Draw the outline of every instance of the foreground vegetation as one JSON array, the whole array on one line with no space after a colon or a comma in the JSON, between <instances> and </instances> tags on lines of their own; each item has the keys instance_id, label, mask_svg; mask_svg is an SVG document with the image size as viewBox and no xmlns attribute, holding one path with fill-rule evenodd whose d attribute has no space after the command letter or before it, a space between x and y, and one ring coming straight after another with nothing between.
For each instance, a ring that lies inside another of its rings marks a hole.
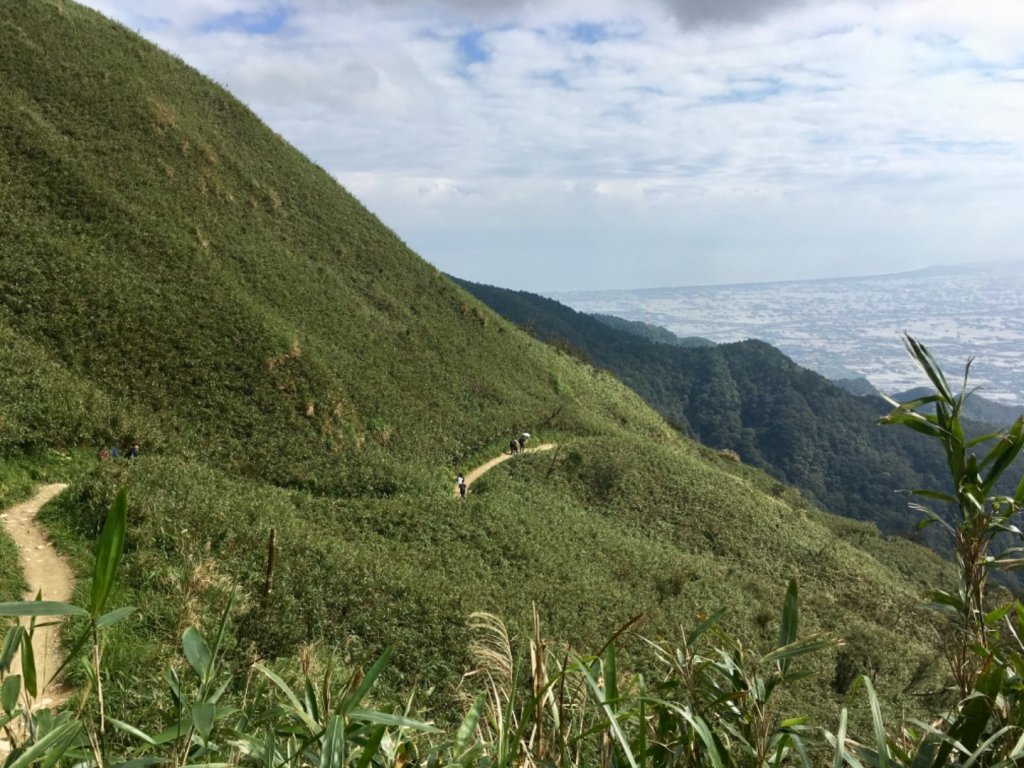
<instances>
[{"instance_id":1,"label":"foreground vegetation","mask_svg":"<svg viewBox=\"0 0 1024 768\"><path fill-rule=\"evenodd\" d=\"M965 440L960 415L967 388L955 396L926 348L908 338L908 348L935 384L934 394L895 406L884 423L905 425L938 441L948 458L955 495L920 489L918 497L951 505L952 518L931 512L926 519L947 527L957 551L957 585L934 593L935 608L946 613L947 659L959 690L955 705L927 720L886 726L871 674L860 676L853 695L867 699L872 726L861 734L851 730L845 707L833 729L802 716L782 717L784 695L807 675L800 663L839 644L828 632L802 633L795 581L787 589L774 640L759 654L722 626L719 614L708 616L672 640L646 641L649 671L626 670L618 651L639 616L610 632L604 645L589 655L544 640L536 611L527 643L517 652L503 623L491 614L474 614L471 625L474 670L465 680L466 711L457 726L442 729L422 717L414 694L396 707L368 707L371 690L390 662L391 650L337 682L333 668L315 671L307 663L292 683L260 662L237 671L247 682L232 684L233 668L223 658L233 594L209 638L190 626L180 635L184 661L165 672L167 696L160 710L161 727L147 731L112 714L103 703L107 681L102 662L106 632L130 615L131 607L106 611L127 534L127 499L123 490L114 501L99 536L90 593L83 606L38 602L0 604L0 614L43 617L63 614L82 617L77 650L86 649L91 715L31 713L30 704L38 686L29 657L24 677L7 674L14 647L28 650L32 629L10 628L0 655L3 724L14 747L6 766L54 765L61 758L83 765L241 765L352 766L448 765L471 766L553 765L652 766L895 766L919 768L1017 765L1024 757L1024 648L1018 634L1024 608L1017 600L994 606L984 595L990 569L1020 565L1015 548L1001 554L990 549L998 534L1005 533L1024 503L1024 479L1013 496L991 496L994 486L1024 446L1024 418L1005 431L976 441Z\"/></svg>"},{"instance_id":2,"label":"foreground vegetation","mask_svg":"<svg viewBox=\"0 0 1024 768\"><path fill-rule=\"evenodd\" d=\"M212 638L229 595L236 590L220 649L232 667L254 658L285 674L305 659L347 670L367 668L388 645L395 650L375 689L382 698L419 690L418 700L440 724L462 718L462 676L473 667L466 616L481 609L502 617L514 637L530 632L534 602L547 637L575 648L600 648L613 626L643 611L645 637L670 638L693 616L729 604L721 626L755 649L777 637L773 617L791 578L801 585L807 632L834 631L847 641L808 660L817 675L785 699L784 709L834 718L858 672L874 674L887 713L924 712L945 678L930 627L899 619L913 614L921 590L944 566L927 552L880 536L875 528L825 516L785 485L682 438L619 381L528 337L421 260L337 183L272 132L222 88L99 14L62 0L0 2L0 466L35 465L51 455L140 443L141 458L77 466L72 486L44 511L44 522L80 574L87 573L104 516L123 486L131 499L124 563L111 600L146 607L110 629L105 650L105 703L149 732L161 726L160 672L189 625ZM477 482L464 504L451 498L453 476L495 455L523 429L560 444L557 453L519 456ZM656 665L632 634L618 646L620 663L648 675ZM266 590L268 541L277 534L273 589ZM864 706L851 717L867 723L871 713Z\"/></svg>"}]
</instances>

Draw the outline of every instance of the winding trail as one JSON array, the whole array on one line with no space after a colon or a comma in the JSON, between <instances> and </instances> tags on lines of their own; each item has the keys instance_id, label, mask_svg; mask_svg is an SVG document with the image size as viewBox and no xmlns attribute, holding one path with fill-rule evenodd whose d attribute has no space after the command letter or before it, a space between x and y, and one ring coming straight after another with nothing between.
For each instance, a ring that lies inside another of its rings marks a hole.
<instances>
[{"instance_id":1,"label":"winding trail","mask_svg":"<svg viewBox=\"0 0 1024 768\"><path fill-rule=\"evenodd\" d=\"M519 454L504 453L475 468L464 475L467 487L489 470L502 463L509 460ZM546 451L554 449L557 444L551 443L544 443L531 448L524 449L521 453L530 453ZM459 497L459 493L458 484L454 488L454 496Z\"/></svg>"},{"instance_id":2,"label":"winding trail","mask_svg":"<svg viewBox=\"0 0 1024 768\"><path fill-rule=\"evenodd\" d=\"M38 512L43 506L66 488L64 484L42 485L33 497L0 513L5 531L16 543L25 580L29 587L22 598L33 601L41 589L44 600L71 601L73 586L72 571L64 559L58 555L35 519ZM49 679L61 664L57 621L51 618L37 619L37 627L32 640L38 679L41 689L32 705L33 709L57 707L69 698L71 691L60 683ZM14 659L12 674L21 674L20 655Z\"/></svg>"}]
</instances>

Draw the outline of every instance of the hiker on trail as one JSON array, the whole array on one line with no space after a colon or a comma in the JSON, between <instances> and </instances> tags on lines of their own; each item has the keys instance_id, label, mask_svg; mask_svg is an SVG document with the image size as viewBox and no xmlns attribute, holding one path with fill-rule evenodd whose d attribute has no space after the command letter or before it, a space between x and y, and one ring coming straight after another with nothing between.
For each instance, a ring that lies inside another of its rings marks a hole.
<instances>
[{"instance_id":1,"label":"hiker on trail","mask_svg":"<svg viewBox=\"0 0 1024 768\"><path fill-rule=\"evenodd\" d=\"M515 455L518 451L518 445L517 440L514 438L510 440L509 446L510 454Z\"/></svg>"},{"instance_id":2,"label":"hiker on trail","mask_svg":"<svg viewBox=\"0 0 1024 768\"><path fill-rule=\"evenodd\" d=\"M460 496L464 498L466 495L467 489L467 485L464 476L460 472L457 476L457 484Z\"/></svg>"},{"instance_id":3,"label":"hiker on trail","mask_svg":"<svg viewBox=\"0 0 1024 768\"><path fill-rule=\"evenodd\" d=\"M520 452L524 451L525 447L526 441L530 436L530 434L525 432L519 436L518 441L518 447Z\"/></svg>"}]
</instances>

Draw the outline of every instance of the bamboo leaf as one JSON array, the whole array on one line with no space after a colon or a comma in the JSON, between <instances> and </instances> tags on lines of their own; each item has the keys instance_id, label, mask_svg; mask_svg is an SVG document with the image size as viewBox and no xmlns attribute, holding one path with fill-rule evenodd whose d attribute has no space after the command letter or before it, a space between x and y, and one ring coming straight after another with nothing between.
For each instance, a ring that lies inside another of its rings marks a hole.
<instances>
[{"instance_id":1,"label":"bamboo leaf","mask_svg":"<svg viewBox=\"0 0 1024 768\"><path fill-rule=\"evenodd\" d=\"M785 669L781 672L788 680L793 678L786 675L790 659L822 650L835 647L838 641L824 633L815 633L788 645L774 649L763 657L761 661L766 664L778 663Z\"/></svg>"},{"instance_id":2,"label":"bamboo leaf","mask_svg":"<svg viewBox=\"0 0 1024 768\"><path fill-rule=\"evenodd\" d=\"M36 600L32 601L24 601L0 603L0 616L26 616L35 617L75 615L80 616L88 616L89 612L77 606L64 602Z\"/></svg>"},{"instance_id":3,"label":"bamboo leaf","mask_svg":"<svg viewBox=\"0 0 1024 768\"><path fill-rule=\"evenodd\" d=\"M340 711L345 714L358 707L374 683L389 663L393 650L393 646L385 649L375 662L363 677L358 687L351 696L347 697L341 706Z\"/></svg>"},{"instance_id":4,"label":"bamboo leaf","mask_svg":"<svg viewBox=\"0 0 1024 768\"><path fill-rule=\"evenodd\" d=\"M399 715L370 710L354 710L349 713L348 717L353 720L396 727L407 728L426 733L441 733L439 729L429 723Z\"/></svg>"},{"instance_id":5,"label":"bamboo leaf","mask_svg":"<svg viewBox=\"0 0 1024 768\"><path fill-rule=\"evenodd\" d=\"M952 504L958 503L958 500L953 496L949 494L928 489L915 489L908 492L912 495L941 501Z\"/></svg>"},{"instance_id":6,"label":"bamboo leaf","mask_svg":"<svg viewBox=\"0 0 1024 768\"><path fill-rule=\"evenodd\" d=\"M0 704L7 715L11 714L16 706L21 690L21 675L10 675L3 680L2 688L0 686Z\"/></svg>"},{"instance_id":7,"label":"bamboo leaf","mask_svg":"<svg viewBox=\"0 0 1024 768\"><path fill-rule=\"evenodd\" d=\"M867 691L876 741L877 757L877 768L888 768L888 756L887 735L883 720L879 701L870 678L865 675L860 678Z\"/></svg>"},{"instance_id":8,"label":"bamboo leaf","mask_svg":"<svg viewBox=\"0 0 1024 768\"><path fill-rule=\"evenodd\" d=\"M23 633L21 647L21 664L25 690L34 698L38 696L37 677L37 673L30 633Z\"/></svg>"},{"instance_id":9,"label":"bamboo leaf","mask_svg":"<svg viewBox=\"0 0 1024 768\"><path fill-rule=\"evenodd\" d=\"M604 688L605 700L614 712L617 708L616 703L618 698L616 662L616 657L614 647L614 642L608 644L605 654L604 675Z\"/></svg>"},{"instance_id":10,"label":"bamboo leaf","mask_svg":"<svg viewBox=\"0 0 1024 768\"><path fill-rule=\"evenodd\" d=\"M381 725L371 730L370 734L361 748L361 753L360 758L357 764L357 768L368 768L376 756L387 730L385 726Z\"/></svg>"},{"instance_id":11,"label":"bamboo leaf","mask_svg":"<svg viewBox=\"0 0 1024 768\"><path fill-rule=\"evenodd\" d=\"M474 733L482 713L485 702L485 694L481 693L465 716L457 732L453 746L453 750L456 756L462 754L465 750Z\"/></svg>"},{"instance_id":12,"label":"bamboo leaf","mask_svg":"<svg viewBox=\"0 0 1024 768\"><path fill-rule=\"evenodd\" d=\"M296 695L282 678L274 672L261 664L256 664L255 668L271 681L280 690L284 693L293 707L294 712L306 723L307 727L315 728L316 724L305 711Z\"/></svg>"},{"instance_id":13,"label":"bamboo leaf","mask_svg":"<svg viewBox=\"0 0 1024 768\"><path fill-rule=\"evenodd\" d=\"M926 347L905 332L903 341L908 351L932 382L943 401L953 404L954 400L942 371Z\"/></svg>"},{"instance_id":14,"label":"bamboo leaf","mask_svg":"<svg viewBox=\"0 0 1024 768\"><path fill-rule=\"evenodd\" d=\"M589 669L583 664L579 662L578 667L582 671L584 678L605 714L609 728L622 749L627 760L632 768L639 768L635 758L630 748L628 740L614 711L604 699L602 688L594 678Z\"/></svg>"},{"instance_id":15,"label":"bamboo leaf","mask_svg":"<svg viewBox=\"0 0 1024 768\"><path fill-rule=\"evenodd\" d=\"M192 706L192 722L198 732L202 737L204 742L208 741L213 729L216 716L216 708L214 704L207 702L198 702Z\"/></svg>"},{"instance_id":16,"label":"bamboo leaf","mask_svg":"<svg viewBox=\"0 0 1024 768\"><path fill-rule=\"evenodd\" d=\"M333 715L329 721L324 733L321 757L319 764L320 768L341 768L345 761L345 738L344 719L339 715Z\"/></svg>"},{"instance_id":17,"label":"bamboo leaf","mask_svg":"<svg viewBox=\"0 0 1024 768\"><path fill-rule=\"evenodd\" d=\"M716 612L702 621L692 630L686 636L687 645L692 646L699 637L715 626L724 614L724 611L721 610Z\"/></svg>"},{"instance_id":18,"label":"bamboo leaf","mask_svg":"<svg viewBox=\"0 0 1024 768\"><path fill-rule=\"evenodd\" d=\"M833 768L842 768L844 761L846 735L848 715L848 710L844 707L841 711L838 731L836 735L836 750L834 755L832 764Z\"/></svg>"},{"instance_id":19,"label":"bamboo leaf","mask_svg":"<svg viewBox=\"0 0 1024 768\"><path fill-rule=\"evenodd\" d=\"M213 658L205 639L194 627L188 627L182 635L182 643L184 654L203 685L207 682L208 677Z\"/></svg>"},{"instance_id":20,"label":"bamboo leaf","mask_svg":"<svg viewBox=\"0 0 1024 768\"><path fill-rule=\"evenodd\" d=\"M96 621L96 628L101 629L120 622L136 610L135 606L127 606L107 613L99 617Z\"/></svg>"},{"instance_id":21,"label":"bamboo leaf","mask_svg":"<svg viewBox=\"0 0 1024 768\"><path fill-rule=\"evenodd\" d=\"M783 610L781 619L779 636L777 647L781 648L790 645L796 640L798 631L799 615L797 583L792 578L789 582L784 600ZM780 664L780 669L784 675L789 665L789 658L783 657L778 660Z\"/></svg>"},{"instance_id":22,"label":"bamboo leaf","mask_svg":"<svg viewBox=\"0 0 1024 768\"><path fill-rule=\"evenodd\" d=\"M153 738L140 729L127 723L116 719L107 715L106 722L110 723L119 730L130 735L139 740L151 746L157 745Z\"/></svg>"},{"instance_id":23,"label":"bamboo leaf","mask_svg":"<svg viewBox=\"0 0 1024 768\"><path fill-rule=\"evenodd\" d=\"M998 622L1010 612L1015 605L1011 602L1001 607L994 610L984 615L984 621L986 625L990 626Z\"/></svg>"},{"instance_id":24,"label":"bamboo leaf","mask_svg":"<svg viewBox=\"0 0 1024 768\"><path fill-rule=\"evenodd\" d=\"M30 746L13 761L5 765L5 768L27 768L38 760L53 758L54 761L60 758L69 749L80 732L81 726L77 721L71 720L56 727Z\"/></svg>"},{"instance_id":25,"label":"bamboo leaf","mask_svg":"<svg viewBox=\"0 0 1024 768\"><path fill-rule=\"evenodd\" d=\"M101 614L113 585L116 573L122 554L126 528L127 506L127 490L122 486L117 495L115 500L108 513L98 542L89 613L94 618L98 618Z\"/></svg>"},{"instance_id":26,"label":"bamboo leaf","mask_svg":"<svg viewBox=\"0 0 1024 768\"><path fill-rule=\"evenodd\" d=\"M20 625L16 625L9 628L6 634L2 648L0 651L0 671L5 672L9 671L14 657L21 642L21 636L25 631Z\"/></svg>"}]
</instances>

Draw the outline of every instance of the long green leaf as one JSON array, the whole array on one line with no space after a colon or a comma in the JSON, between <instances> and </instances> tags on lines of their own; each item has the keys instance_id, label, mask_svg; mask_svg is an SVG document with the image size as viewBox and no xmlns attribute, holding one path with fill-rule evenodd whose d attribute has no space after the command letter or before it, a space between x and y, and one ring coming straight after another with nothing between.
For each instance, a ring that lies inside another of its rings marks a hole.
<instances>
[{"instance_id":1,"label":"long green leaf","mask_svg":"<svg viewBox=\"0 0 1024 768\"><path fill-rule=\"evenodd\" d=\"M6 714L11 714L16 706L21 690L21 675L10 675L4 679L0 692L0 704Z\"/></svg>"},{"instance_id":2,"label":"long green leaf","mask_svg":"<svg viewBox=\"0 0 1024 768\"><path fill-rule=\"evenodd\" d=\"M216 708L214 704L207 702L198 702L192 706L192 722L198 732L202 737L204 742L208 741L212 732L214 726L216 715Z\"/></svg>"},{"instance_id":3,"label":"long green leaf","mask_svg":"<svg viewBox=\"0 0 1024 768\"><path fill-rule=\"evenodd\" d=\"M27 616L36 617L73 615L88 616L89 612L77 606L64 602L35 600L37 601L24 601L0 603L0 616Z\"/></svg>"},{"instance_id":4,"label":"long green leaf","mask_svg":"<svg viewBox=\"0 0 1024 768\"><path fill-rule=\"evenodd\" d=\"M607 718L609 728L622 749L627 760L632 768L639 768L635 758L630 748L628 740L615 713L604 698L604 692L585 664L579 662L578 666L582 673L587 684L590 688Z\"/></svg>"},{"instance_id":5,"label":"long green leaf","mask_svg":"<svg viewBox=\"0 0 1024 768\"><path fill-rule=\"evenodd\" d=\"M6 672L10 670L13 659L21 642L21 637L25 630L20 625L16 625L9 628L5 636L3 645L0 649L0 672Z\"/></svg>"},{"instance_id":6,"label":"long green leaf","mask_svg":"<svg viewBox=\"0 0 1024 768\"><path fill-rule=\"evenodd\" d=\"M946 403L953 403L954 399L952 395L947 382L939 366L925 346L917 341L908 334L904 334L904 343L908 351L935 386L938 393Z\"/></svg>"},{"instance_id":7,"label":"long green leaf","mask_svg":"<svg viewBox=\"0 0 1024 768\"><path fill-rule=\"evenodd\" d=\"M832 763L833 768L842 768L844 761L846 735L848 715L848 710L844 706L841 711L838 731L836 735L836 749Z\"/></svg>"},{"instance_id":8,"label":"long green leaf","mask_svg":"<svg viewBox=\"0 0 1024 768\"><path fill-rule=\"evenodd\" d=\"M116 728L151 746L156 746L154 739L142 730L132 725L116 719L107 715L106 722L110 723Z\"/></svg>"},{"instance_id":9,"label":"long green leaf","mask_svg":"<svg viewBox=\"0 0 1024 768\"><path fill-rule=\"evenodd\" d=\"M363 677L359 685L351 695L346 697L340 708L341 714L345 714L358 707L376 680L386 667L393 652L393 646L386 648Z\"/></svg>"},{"instance_id":10,"label":"long green leaf","mask_svg":"<svg viewBox=\"0 0 1024 768\"><path fill-rule=\"evenodd\" d=\"M1019 454L1024 446L1024 422L1018 419L1007 434L990 453L983 462L982 467L995 457L982 486L983 493L987 495L1004 472Z\"/></svg>"},{"instance_id":11,"label":"long green leaf","mask_svg":"<svg viewBox=\"0 0 1024 768\"><path fill-rule=\"evenodd\" d=\"M864 675L861 679L867 691L876 741L878 768L888 768L888 757L887 734L883 720L879 701L870 678Z\"/></svg>"},{"instance_id":12,"label":"long green leaf","mask_svg":"<svg viewBox=\"0 0 1024 768\"><path fill-rule=\"evenodd\" d=\"M21 654L21 664L25 690L34 698L38 696L37 673L33 647L30 634L26 633L22 635Z\"/></svg>"},{"instance_id":13,"label":"long green leaf","mask_svg":"<svg viewBox=\"0 0 1024 768\"><path fill-rule=\"evenodd\" d=\"M370 710L353 710L347 715L351 720L411 729L427 733L441 733L439 729L429 723L399 715Z\"/></svg>"},{"instance_id":14,"label":"long green leaf","mask_svg":"<svg viewBox=\"0 0 1024 768\"><path fill-rule=\"evenodd\" d=\"M188 627L182 635L182 645L184 654L203 686L207 683L213 661L213 656L204 638L194 627Z\"/></svg>"},{"instance_id":15,"label":"long green leaf","mask_svg":"<svg viewBox=\"0 0 1024 768\"><path fill-rule=\"evenodd\" d=\"M56 727L34 743L4 768L27 768L38 760L42 760L50 758L58 759L69 749L80 732L81 726L77 721L72 720Z\"/></svg>"},{"instance_id":16,"label":"long green leaf","mask_svg":"<svg viewBox=\"0 0 1024 768\"><path fill-rule=\"evenodd\" d=\"M94 619L100 617L113 585L116 573L122 554L126 530L127 508L127 493L123 485L109 511L100 536L97 549L95 569L93 578L89 613Z\"/></svg>"},{"instance_id":17,"label":"long green leaf","mask_svg":"<svg viewBox=\"0 0 1024 768\"><path fill-rule=\"evenodd\" d=\"M618 696L617 673L615 646L614 642L610 642L607 647L605 655L604 672L604 678L605 700L614 712L618 709L617 702Z\"/></svg>"},{"instance_id":18,"label":"long green leaf","mask_svg":"<svg viewBox=\"0 0 1024 768\"><path fill-rule=\"evenodd\" d=\"M344 719L339 715L334 715L328 722L324 735L321 757L319 764L320 768L341 768L345 761L345 736Z\"/></svg>"},{"instance_id":19,"label":"long green leaf","mask_svg":"<svg viewBox=\"0 0 1024 768\"><path fill-rule=\"evenodd\" d=\"M117 623L124 619L137 609L133 606L126 606L107 613L95 620L95 625L97 629L102 629Z\"/></svg>"},{"instance_id":20,"label":"long green leaf","mask_svg":"<svg viewBox=\"0 0 1024 768\"><path fill-rule=\"evenodd\" d=\"M777 647L782 648L790 645L797 639L799 618L798 595L796 579L790 579L784 601ZM789 658L780 659L780 669L783 674L788 670Z\"/></svg>"},{"instance_id":21,"label":"long green leaf","mask_svg":"<svg viewBox=\"0 0 1024 768\"><path fill-rule=\"evenodd\" d=\"M476 700L463 719L457 732L455 740L453 744L453 752L457 756L463 753L467 746L475 731L484 707L486 694L480 693Z\"/></svg>"},{"instance_id":22,"label":"long green leaf","mask_svg":"<svg viewBox=\"0 0 1024 768\"><path fill-rule=\"evenodd\" d=\"M368 768L376 756L387 730L385 726L381 725L371 730L370 734L361 748L361 753L356 768Z\"/></svg>"},{"instance_id":23,"label":"long green leaf","mask_svg":"<svg viewBox=\"0 0 1024 768\"><path fill-rule=\"evenodd\" d=\"M783 674L785 676L789 662L793 658L836 646L838 641L822 633L817 633L783 647L777 648L762 657L762 663L779 663Z\"/></svg>"}]
</instances>

